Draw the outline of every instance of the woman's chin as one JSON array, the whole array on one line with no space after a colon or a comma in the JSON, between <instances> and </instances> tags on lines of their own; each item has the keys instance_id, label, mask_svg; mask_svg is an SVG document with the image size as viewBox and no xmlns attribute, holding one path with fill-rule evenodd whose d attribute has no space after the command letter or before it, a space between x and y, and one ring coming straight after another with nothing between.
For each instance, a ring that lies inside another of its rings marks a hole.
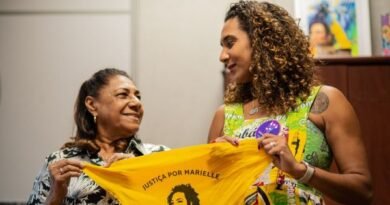
<instances>
[{"instance_id":1,"label":"woman's chin","mask_svg":"<svg viewBox=\"0 0 390 205\"><path fill-rule=\"evenodd\" d=\"M250 81L247 80L239 79L232 82L235 82L237 84L246 84L252 82L249 80Z\"/></svg>"},{"instance_id":2,"label":"woman's chin","mask_svg":"<svg viewBox=\"0 0 390 205\"><path fill-rule=\"evenodd\" d=\"M245 77L234 75L232 76L230 76L230 82L233 82L237 84L244 84L249 83L251 82L251 78Z\"/></svg>"},{"instance_id":3,"label":"woman's chin","mask_svg":"<svg viewBox=\"0 0 390 205\"><path fill-rule=\"evenodd\" d=\"M131 136L132 136L136 135L137 131L138 133L139 127L140 126L130 126L126 127L123 131L122 137L123 136L128 136L126 137Z\"/></svg>"}]
</instances>

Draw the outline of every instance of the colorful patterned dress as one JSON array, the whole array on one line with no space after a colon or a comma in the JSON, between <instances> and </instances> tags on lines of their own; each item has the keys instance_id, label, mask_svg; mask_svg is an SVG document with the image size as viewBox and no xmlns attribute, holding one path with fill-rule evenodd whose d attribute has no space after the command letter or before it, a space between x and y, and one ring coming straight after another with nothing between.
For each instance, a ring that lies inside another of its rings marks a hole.
<instances>
[{"instance_id":1,"label":"colorful patterned dress","mask_svg":"<svg viewBox=\"0 0 390 205\"><path fill-rule=\"evenodd\" d=\"M289 146L297 161L304 161L316 167L323 169L328 170L331 164L333 157L329 146L323 133L308 118L308 114L320 87L314 87L310 96L307 100L299 105L296 111L287 113L286 115L280 115L268 117L264 117L255 119L244 119L243 108L243 103L229 104L225 105L224 135L236 137L241 139L246 138L251 138L256 137L256 130L261 124L270 120L277 120L282 126L288 130ZM258 179L254 184L253 189L255 190L253 195L248 197L245 204L273 204L277 205L294 204L325 204L320 192L313 188L299 182L286 174L282 184L278 184L277 179L281 172L271 163L266 171Z\"/></svg>"}]
</instances>

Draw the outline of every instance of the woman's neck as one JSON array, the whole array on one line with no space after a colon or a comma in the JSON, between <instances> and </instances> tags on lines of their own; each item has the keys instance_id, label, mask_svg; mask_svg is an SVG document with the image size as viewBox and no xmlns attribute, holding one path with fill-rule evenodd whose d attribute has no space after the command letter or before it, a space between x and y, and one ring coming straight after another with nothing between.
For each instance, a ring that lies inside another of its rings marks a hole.
<instances>
[{"instance_id":1,"label":"woman's neck","mask_svg":"<svg viewBox=\"0 0 390 205\"><path fill-rule=\"evenodd\" d=\"M115 152L115 150L114 141L109 139L110 138L105 138L100 136L100 137L98 136L95 141L98 146L99 146L100 150L98 153L99 156L103 161L108 162L108 161L110 158Z\"/></svg>"},{"instance_id":2,"label":"woman's neck","mask_svg":"<svg viewBox=\"0 0 390 205\"><path fill-rule=\"evenodd\" d=\"M115 151L114 140L112 140L108 138L100 137L98 136L95 141L98 146L99 146L100 150L106 153L114 153Z\"/></svg>"},{"instance_id":3,"label":"woman's neck","mask_svg":"<svg viewBox=\"0 0 390 205\"><path fill-rule=\"evenodd\" d=\"M115 148L115 141L119 140L121 138L110 132L106 129L104 129L99 126L98 129L98 133L95 139L96 144L100 147L100 149L106 150L110 150Z\"/></svg>"}]
</instances>

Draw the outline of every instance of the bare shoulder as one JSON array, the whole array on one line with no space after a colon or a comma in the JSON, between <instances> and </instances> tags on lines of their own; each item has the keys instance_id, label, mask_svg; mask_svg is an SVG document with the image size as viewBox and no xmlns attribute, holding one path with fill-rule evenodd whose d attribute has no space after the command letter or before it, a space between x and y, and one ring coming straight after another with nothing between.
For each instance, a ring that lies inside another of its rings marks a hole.
<instances>
[{"instance_id":1,"label":"bare shoulder","mask_svg":"<svg viewBox=\"0 0 390 205\"><path fill-rule=\"evenodd\" d=\"M309 119L319 128L324 132L329 127L331 123L342 119L346 117L345 115L354 115L354 112L352 106L348 101L344 94L338 89L334 87L323 85L319 91L311 107L309 115Z\"/></svg>"},{"instance_id":2,"label":"bare shoulder","mask_svg":"<svg viewBox=\"0 0 390 205\"><path fill-rule=\"evenodd\" d=\"M222 106L219 106L215 113L215 114L210 126L208 138L208 142L210 142L214 140L215 138L219 137L223 134L224 120L225 119L224 115L225 105L220 105Z\"/></svg>"},{"instance_id":3,"label":"bare shoulder","mask_svg":"<svg viewBox=\"0 0 390 205\"><path fill-rule=\"evenodd\" d=\"M220 105L217 109L215 114L218 115L224 115L225 104L221 104L223 105Z\"/></svg>"},{"instance_id":4,"label":"bare shoulder","mask_svg":"<svg viewBox=\"0 0 390 205\"><path fill-rule=\"evenodd\" d=\"M333 109L335 106L338 107L339 103L346 103L348 102L346 98L342 92L338 89L334 87L330 86L322 86L317 95L314 101L310 112L313 114L320 114L325 112L329 110L329 109Z\"/></svg>"},{"instance_id":5,"label":"bare shoulder","mask_svg":"<svg viewBox=\"0 0 390 205\"><path fill-rule=\"evenodd\" d=\"M225 116L224 118L225 112L225 105L223 104L224 105L219 106L216 111L214 115L213 122L213 124L216 119L218 122L222 120L223 123Z\"/></svg>"},{"instance_id":6,"label":"bare shoulder","mask_svg":"<svg viewBox=\"0 0 390 205\"><path fill-rule=\"evenodd\" d=\"M332 86L327 85L323 85L325 86L322 86L319 92L322 93L323 93L333 98L336 98L341 97L345 98L344 94L337 88Z\"/></svg>"}]
</instances>

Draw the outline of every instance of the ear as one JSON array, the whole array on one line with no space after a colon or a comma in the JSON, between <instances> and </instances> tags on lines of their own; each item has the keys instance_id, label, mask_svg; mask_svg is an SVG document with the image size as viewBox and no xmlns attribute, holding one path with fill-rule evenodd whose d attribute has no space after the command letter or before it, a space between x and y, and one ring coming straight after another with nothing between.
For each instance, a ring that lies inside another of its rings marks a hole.
<instances>
[{"instance_id":1,"label":"ear","mask_svg":"<svg viewBox=\"0 0 390 205\"><path fill-rule=\"evenodd\" d=\"M97 108L96 103L97 105L96 99L91 96L87 96L85 99L85 105L88 110L93 116L97 116Z\"/></svg>"}]
</instances>

